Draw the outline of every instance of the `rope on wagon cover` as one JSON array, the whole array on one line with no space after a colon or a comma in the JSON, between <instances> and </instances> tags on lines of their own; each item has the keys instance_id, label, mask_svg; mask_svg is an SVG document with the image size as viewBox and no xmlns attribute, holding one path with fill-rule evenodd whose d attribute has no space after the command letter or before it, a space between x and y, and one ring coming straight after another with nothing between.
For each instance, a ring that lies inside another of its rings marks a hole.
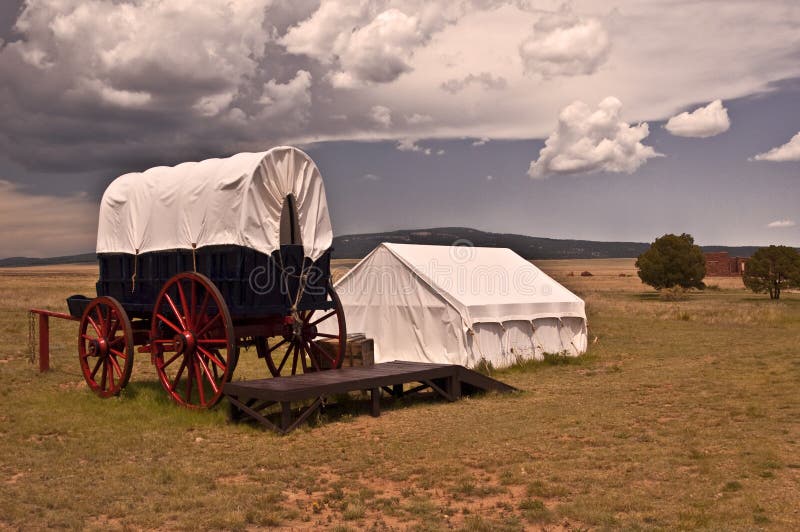
<instances>
[{"instance_id":1,"label":"rope on wagon cover","mask_svg":"<svg viewBox=\"0 0 800 532\"><path fill-rule=\"evenodd\" d=\"M193 266L193 270L196 274L197 270L196 263L196 243L192 242L192 254Z\"/></svg>"},{"instance_id":2,"label":"rope on wagon cover","mask_svg":"<svg viewBox=\"0 0 800 532\"><path fill-rule=\"evenodd\" d=\"M294 318L297 318L297 308L305 290L305 286L308 274L307 273L310 267L307 270L301 267L301 273L298 275L293 274L286 271L282 255L279 250L278 256L279 258L279 268L281 272L281 279L284 284L285 292L288 296L289 292L288 277L294 277L300 279L300 284L295 299L292 303L291 311ZM305 264L305 260L304 258L303 264Z\"/></svg>"},{"instance_id":3,"label":"rope on wagon cover","mask_svg":"<svg viewBox=\"0 0 800 532\"><path fill-rule=\"evenodd\" d=\"M134 266L133 273L131 279L131 293L135 293L135 286L137 274L138 262L138 256L139 250L138 247L135 251L134 262Z\"/></svg>"}]
</instances>

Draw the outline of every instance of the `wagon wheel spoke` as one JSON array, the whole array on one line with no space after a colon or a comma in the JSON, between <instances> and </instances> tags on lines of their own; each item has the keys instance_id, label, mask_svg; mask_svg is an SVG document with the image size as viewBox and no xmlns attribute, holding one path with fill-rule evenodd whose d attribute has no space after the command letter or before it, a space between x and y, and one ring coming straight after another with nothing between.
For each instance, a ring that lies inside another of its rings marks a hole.
<instances>
[{"instance_id":1,"label":"wagon wheel spoke","mask_svg":"<svg viewBox=\"0 0 800 532\"><path fill-rule=\"evenodd\" d=\"M121 369L116 360L113 356L108 356L109 366L109 375L111 379L112 387L113 387L115 371L116 374L121 376Z\"/></svg>"},{"instance_id":2,"label":"wagon wheel spoke","mask_svg":"<svg viewBox=\"0 0 800 532\"><path fill-rule=\"evenodd\" d=\"M186 367L186 359L184 358L181 362L179 369L175 377L170 386L170 390L175 391L181 377Z\"/></svg>"},{"instance_id":3,"label":"wagon wheel spoke","mask_svg":"<svg viewBox=\"0 0 800 532\"><path fill-rule=\"evenodd\" d=\"M108 364L105 358L102 359L102 370L100 386L100 390L105 391L106 389L106 384Z\"/></svg>"},{"instance_id":4,"label":"wagon wheel spoke","mask_svg":"<svg viewBox=\"0 0 800 532\"><path fill-rule=\"evenodd\" d=\"M188 308L195 309L196 307L196 283L192 282L191 281L190 300L190 305L192 305ZM193 327L197 325L193 320L191 324ZM208 294L206 291L206 295Z\"/></svg>"},{"instance_id":5,"label":"wagon wheel spoke","mask_svg":"<svg viewBox=\"0 0 800 532\"><path fill-rule=\"evenodd\" d=\"M175 315L183 331L187 329L185 321L181 314L178 310L173 300L168 293L165 293L164 296L169 306Z\"/></svg>"},{"instance_id":6,"label":"wagon wheel spoke","mask_svg":"<svg viewBox=\"0 0 800 532\"><path fill-rule=\"evenodd\" d=\"M182 306L182 310L186 316L185 324L183 322L184 328L187 328L187 324L191 325L190 315L189 314L191 307L189 307L181 281L176 284L178 290L179 300Z\"/></svg>"},{"instance_id":7,"label":"wagon wheel spoke","mask_svg":"<svg viewBox=\"0 0 800 532\"><path fill-rule=\"evenodd\" d=\"M291 346L287 348L283 358L279 366L278 367L278 373L280 374L292 351L293 349L294 351L295 346L293 343Z\"/></svg>"},{"instance_id":8,"label":"wagon wheel spoke","mask_svg":"<svg viewBox=\"0 0 800 532\"><path fill-rule=\"evenodd\" d=\"M224 370L227 366L221 361L213 354L209 351L201 347L198 347L198 350L202 353L215 365Z\"/></svg>"},{"instance_id":9,"label":"wagon wheel spoke","mask_svg":"<svg viewBox=\"0 0 800 532\"><path fill-rule=\"evenodd\" d=\"M200 368L203 372L207 378L209 383L213 389L216 394L219 390L219 389L215 381L215 379L212 375L210 369L202 359L202 357L198 357L197 360L199 363Z\"/></svg>"},{"instance_id":10,"label":"wagon wheel spoke","mask_svg":"<svg viewBox=\"0 0 800 532\"><path fill-rule=\"evenodd\" d=\"M180 334L184 331L174 324L169 320L161 314L157 314L157 318L166 325L173 329L173 330L179 334Z\"/></svg>"},{"instance_id":11,"label":"wagon wheel spoke","mask_svg":"<svg viewBox=\"0 0 800 532\"><path fill-rule=\"evenodd\" d=\"M220 380L219 370L218 366L216 364L212 364L211 367L211 369L214 375L215 382Z\"/></svg>"},{"instance_id":12,"label":"wagon wheel spoke","mask_svg":"<svg viewBox=\"0 0 800 532\"><path fill-rule=\"evenodd\" d=\"M119 330L120 323L119 320L115 319L111 320L110 318L111 327L109 332L108 333L108 338L116 339L114 341L118 340L120 338L124 338L122 337L116 337L116 335Z\"/></svg>"},{"instance_id":13,"label":"wagon wheel spoke","mask_svg":"<svg viewBox=\"0 0 800 532\"><path fill-rule=\"evenodd\" d=\"M313 322L309 323L309 326L314 326L334 315L336 314L336 313L335 309L317 319Z\"/></svg>"},{"instance_id":14,"label":"wagon wheel spoke","mask_svg":"<svg viewBox=\"0 0 800 532\"><path fill-rule=\"evenodd\" d=\"M294 351L294 355L292 361L292 375L295 375L297 370L297 365L299 353L299 347L297 344L293 344ZM303 366L305 366L305 362L303 360Z\"/></svg>"},{"instance_id":15,"label":"wagon wheel spoke","mask_svg":"<svg viewBox=\"0 0 800 532\"><path fill-rule=\"evenodd\" d=\"M105 331L105 323L101 311L98 307L94 307L94 311L95 321L98 327L98 334L102 335Z\"/></svg>"},{"instance_id":16,"label":"wagon wheel spoke","mask_svg":"<svg viewBox=\"0 0 800 532\"><path fill-rule=\"evenodd\" d=\"M124 342L126 340L125 336L116 336L110 343L109 341L109 345L117 345Z\"/></svg>"},{"instance_id":17,"label":"wagon wheel spoke","mask_svg":"<svg viewBox=\"0 0 800 532\"><path fill-rule=\"evenodd\" d=\"M164 368L170 365L171 364L178 358L183 354L179 352L174 355L168 360L161 363L161 367Z\"/></svg>"},{"instance_id":18,"label":"wagon wheel spoke","mask_svg":"<svg viewBox=\"0 0 800 532\"><path fill-rule=\"evenodd\" d=\"M98 370L103 363L103 359L102 358L98 358L97 363L96 363L94 368L91 373L91 378L94 379L96 375Z\"/></svg>"},{"instance_id":19,"label":"wagon wheel spoke","mask_svg":"<svg viewBox=\"0 0 800 532\"><path fill-rule=\"evenodd\" d=\"M201 404L206 404L205 393L203 384L202 379L201 370L199 366L199 357L195 356L193 367L196 386Z\"/></svg>"},{"instance_id":20,"label":"wagon wheel spoke","mask_svg":"<svg viewBox=\"0 0 800 532\"><path fill-rule=\"evenodd\" d=\"M123 360L127 359L127 355L118 350L112 349L110 349L111 353L112 353L118 357L123 359Z\"/></svg>"},{"instance_id":21,"label":"wagon wheel spoke","mask_svg":"<svg viewBox=\"0 0 800 532\"><path fill-rule=\"evenodd\" d=\"M211 295L210 292L206 291L202 302L196 315L198 319L204 317L206 313L208 307L208 303ZM200 325L198 321L193 324L196 328Z\"/></svg>"},{"instance_id":22,"label":"wagon wheel spoke","mask_svg":"<svg viewBox=\"0 0 800 532\"><path fill-rule=\"evenodd\" d=\"M330 355L327 351L317 345L313 340L309 340L308 343L309 348L315 350L322 356L333 362L331 363L335 362L335 358Z\"/></svg>"},{"instance_id":23,"label":"wagon wheel spoke","mask_svg":"<svg viewBox=\"0 0 800 532\"><path fill-rule=\"evenodd\" d=\"M102 337L102 333L100 328L95 321L90 316L86 316L88 323L90 323L95 331L98 337Z\"/></svg>"},{"instance_id":24,"label":"wagon wheel spoke","mask_svg":"<svg viewBox=\"0 0 800 532\"><path fill-rule=\"evenodd\" d=\"M271 353L276 349L282 345L287 344L288 340L284 338L273 346L268 348L266 352Z\"/></svg>"},{"instance_id":25,"label":"wagon wheel spoke","mask_svg":"<svg viewBox=\"0 0 800 532\"><path fill-rule=\"evenodd\" d=\"M298 342L298 348L297 352L299 355L302 364L303 372L306 373L309 368L306 359L308 354L303 344L303 340L301 338ZM313 359L312 361L311 361L313 366Z\"/></svg>"},{"instance_id":26,"label":"wagon wheel spoke","mask_svg":"<svg viewBox=\"0 0 800 532\"><path fill-rule=\"evenodd\" d=\"M222 314L217 314L200 329L196 334L197 337L201 337L205 335L211 328L211 326L222 318Z\"/></svg>"}]
</instances>

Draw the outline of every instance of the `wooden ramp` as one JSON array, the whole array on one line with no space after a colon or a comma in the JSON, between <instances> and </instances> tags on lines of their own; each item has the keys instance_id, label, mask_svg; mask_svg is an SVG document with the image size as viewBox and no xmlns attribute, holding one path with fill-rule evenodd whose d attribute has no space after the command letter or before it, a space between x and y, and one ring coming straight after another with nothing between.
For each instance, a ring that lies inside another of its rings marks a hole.
<instances>
[{"instance_id":1,"label":"wooden ramp","mask_svg":"<svg viewBox=\"0 0 800 532\"><path fill-rule=\"evenodd\" d=\"M226 383L224 390L230 405L229 417L233 420L240 420L245 414L280 434L288 433L304 422L323 403L323 397L355 391L369 391L371 399L371 415L380 416L380 399L383 392L393 397L407 396L426 390L430 390L450 401L458 400L464 394L488 391L507 392L515 391L515 388L458 365L395 361L368 366L351 367L284 377ZM305 402L310 400L314 401L302 411L297 418L293 420L291 404L297 402ZM266 412L276 405L280 406L279 421L270 420ZM411 383L419 383L410 389L403 386Z\"/></svg>"}]
</instances>

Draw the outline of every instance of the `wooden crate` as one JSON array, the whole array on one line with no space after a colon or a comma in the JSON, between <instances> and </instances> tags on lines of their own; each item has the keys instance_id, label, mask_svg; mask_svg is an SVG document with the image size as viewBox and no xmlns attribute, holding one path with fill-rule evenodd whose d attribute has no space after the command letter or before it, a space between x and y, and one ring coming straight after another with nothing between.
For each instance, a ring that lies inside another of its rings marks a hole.
<instances>
[{"instance_id":1,"label":"wooden crate","mask_svg":"<svg viewBox=\"0 0 800 532\"><path fill-rule=\"evenodd\" d=\"M374 344L372 339L367 339L363 333L347 334L347 341L345 355L342 363L342 367L370 366L374 366ZM335 340L320 340L316 343L331 354L335 350L336 346Z\"/></svg>"}]
</instances>

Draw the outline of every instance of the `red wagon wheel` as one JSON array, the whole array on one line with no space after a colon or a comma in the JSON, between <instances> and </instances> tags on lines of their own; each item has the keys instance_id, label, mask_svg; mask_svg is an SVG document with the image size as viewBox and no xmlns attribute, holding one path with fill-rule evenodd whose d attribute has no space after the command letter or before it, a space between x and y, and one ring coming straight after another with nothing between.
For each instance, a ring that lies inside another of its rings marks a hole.
<instances>
[{"instance_id":1,"label":"red wagon wheel","mask_svg":"<svg viewBox=\"0 0 800 532\"><path fill-rule=\"evenodd\" d=\"M233 324L225 301L212 281L203 275L191 272L176 274L161 289L154 307L151 330L151 352L161 383L172 399L182 405L192 408L211 408L222 398L224 384L231 379L237 360Z\"/></svg>"},{"instance_id":2,"label":"red wagon wheel","mask_svg":"<svg viewBox=\"0 0 800 532\"><path fill-rule=\"evenodd\" d=\"M124 309L116 299L104 296L93 299L86 308L80 320L78 343L79 361L85 379L90 388L102 398L118 395L128 382L132 370L134 354L133 335L129 319Z\"/></svg>"},{"instance_id":3,"label":"red wagon wheel","mask_svg":"<svg viewBox=\"0 0 800 532\"><path fill-rule=\"evenodd\" d=\"M264 358L272 376L293 375L300 371L307 372L341 367L346 347L346 326L343 308L340 300L332 286L328 285L327 292L327 301L333 304L333 308L328 310L310 310L297 312L297 316L287 316L282 336L256 338L257 355Z\"/></svg>"}]
</instances>

